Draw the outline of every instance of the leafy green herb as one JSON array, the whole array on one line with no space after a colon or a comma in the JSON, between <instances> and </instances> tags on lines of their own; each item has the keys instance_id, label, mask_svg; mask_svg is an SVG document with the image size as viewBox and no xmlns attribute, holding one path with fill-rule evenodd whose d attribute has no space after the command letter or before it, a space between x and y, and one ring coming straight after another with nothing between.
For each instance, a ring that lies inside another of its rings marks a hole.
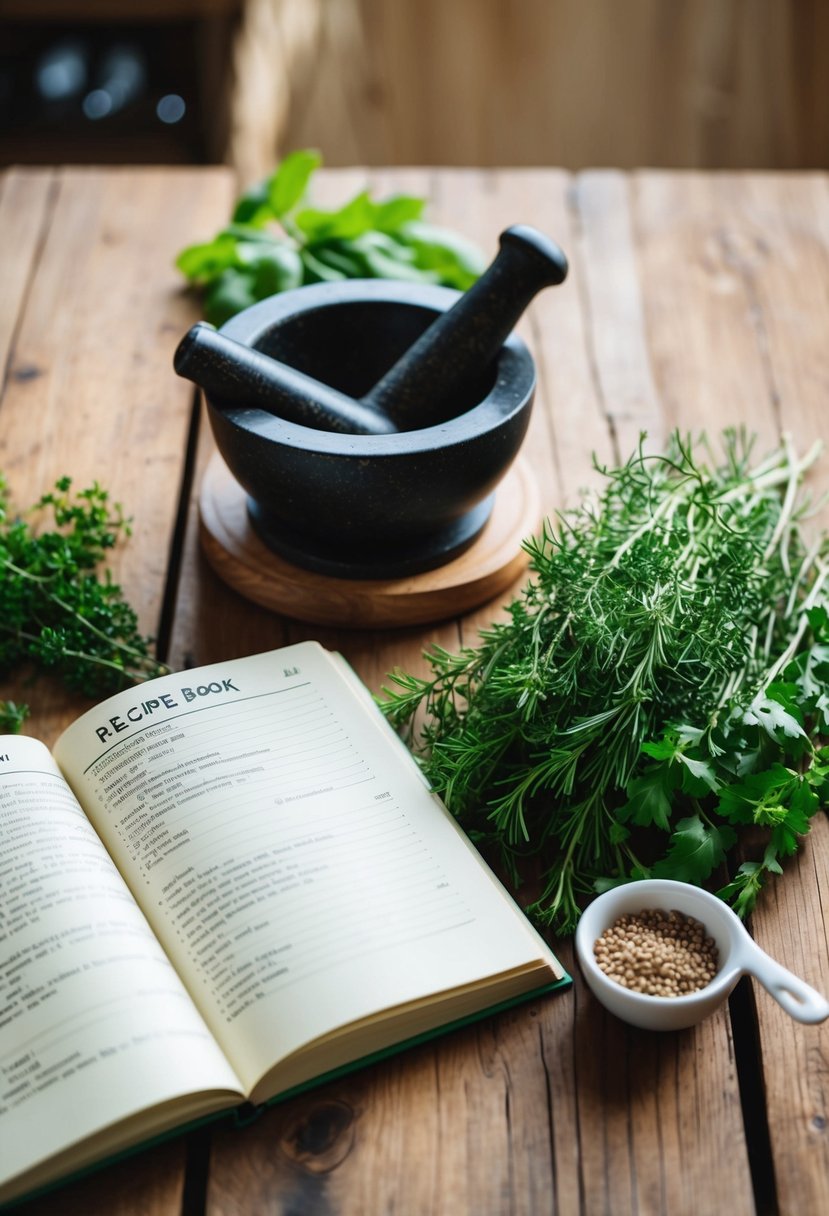
<instances>
[{"instance_id":1,"label":"leafy green herb","mask_svg":"<svg viewBox=\"0 0 829 1216\"><path fill-rule=\"evenodd\" d=\"M166 669L151 656L149 641L138 633L137 617L106 569L98 573L106 554L130 528L118 505L110 505L108 493L97 484L73 494L69 477L64 477L22 517L11 514L6 480L0 475L0 668L5 674L26 663L55 674L72 690L95 697L162 673ZM5 701L0 707L4 729L18 730L27 710ZM53 526L37 528L36 521L44 519Z\"/></svg>"},{"instance_id":2,"label":"leafy green herb","mask_svg":"<svg viewBox=\"0 0 829 1216\"><path fill-rule=\"evenodd\" d=\"M406 738L438 791L477 844L495 847L516 883L530 859L543 871L541 894L530 910L541 922L571 932L585 895L618 883L650 875L706 884L738 841L748 850L760 839L760 856L744 862L720 893L743 915L751 911L767 876L778 874L829 791L829 663L829 540L824 533L808 543L803 525L810 508L800 481L816 452L799 461L789 443L752 465L750 438L731 430L718 457L705 442L674 436L665 454L647 455L642 446L621 468L603 469L603 490L526 542L533 574L505 620L481 632L478 643L453 654L437 647L426 655L431 671L425 679L395 671L381 707Z\"/></svg>"},{"instance_id":3,"label":"leafy green herb","mask_svg":"<svg viewBox=\"0 0 829 1216\"><path fill-rule=\"evenodd\" d=\"M11 734L19 734L23 723L29 714L28 705L20 704L10 700L0 700L0 733Z\"/></svg>"},{"instance_id":4,"label":"leafy green herb","mask_svg":"<svg viewBox=\"0 0 829 1216\"><path fill-rule=\"evenodd\" d=\"M230 223L209 242L186 247L175 263L189 281L204 291L204 317L216 326L262 298L306 284L355 278L405 279L466 290L485 268L480 250L455 233L423 222L425 199L399 194L378 203L364 190L335 211L316 209L304 203L311 179L322 160L316 152L302 149L287 156L269 179L243 194L237 203Z\"/></svg>"}]
</instances>

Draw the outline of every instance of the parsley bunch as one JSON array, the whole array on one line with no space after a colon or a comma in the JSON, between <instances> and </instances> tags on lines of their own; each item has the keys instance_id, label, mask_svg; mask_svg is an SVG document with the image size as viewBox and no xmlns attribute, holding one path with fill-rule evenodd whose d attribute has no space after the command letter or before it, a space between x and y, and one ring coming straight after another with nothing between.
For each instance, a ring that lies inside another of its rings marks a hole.
<instances>
[{"instance_id":1,"label":"parsley bunch","mask_svg":"<svg viewBox=\"0 0 829 1216\"><path fill-rule=\"evenodd\" d=\"M743 916L751 910L767 875L781 873L781 860L793 852L829 789L829 750L820 741L829 728L829 537L807 541L802 525L810 509L800 481L816 452L799 461L789 442L753 465L751 439L734 431L725 433L719 457L706 444L674 435L665 454L646 454L643 445L621 468L603 469L604 489L527 541L532 577L504 620L481 632L478 644L454 654L435 647L427 656L432 674L422 679L394 671L381 708L405 734L432 783L478 845L495 845L515 883L530 857L542 871L541 894L530 910L539 921L565 933L574 929L583 896L641 876L707 883L739 842L760 848L719 892Z\"/></svg>"},{"instance_id":2,"label":"parsley bunch","mask_svg":"<svg viewBox=\"0 0 829 1216\"><path fill-rule=\"evenodd\" d=\"M71 689L94 698L159 674L165 669L151 655L149 640L139 634L136 615L106 569L98 574L106 554L130 528L119 506L110 504L108 493L97 484L73 494L69 477L63 478L22 516L10 513L7 483L0 474L0 671L8 673L24 663L55 674ZM9 730L19 729L26 709L5 701L0 704L0 722Z\"/></svg>"},{"instance_id":3,"label":"parsley bunch","mask_svg":"<svg viewBox=\"0 0 829 1216\"><path fill-rule=\"evenodd\" d=\"M286 156L270 178L243 194L237 203L230 223L209 242L188 246L179 255L175 263L189 281L202 290L204 317L217 326L255 302L277 293L311 283L359 278L405 279L466 290L484 269L481 251L454 232L422 222L425 199L400 193L378 203L364 190L335 210L313 208L305 202L311 177L322 161L318 153L305 149Z\"/></svg>"}]
</instances>

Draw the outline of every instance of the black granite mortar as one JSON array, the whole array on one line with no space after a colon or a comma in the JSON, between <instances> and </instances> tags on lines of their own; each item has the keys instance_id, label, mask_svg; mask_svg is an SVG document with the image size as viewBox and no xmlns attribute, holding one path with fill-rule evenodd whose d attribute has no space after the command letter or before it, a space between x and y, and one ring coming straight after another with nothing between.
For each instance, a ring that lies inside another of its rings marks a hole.
<instances>
[{"instance_id":1,"label":"black granite mortar","mask_svg":"<svg viewBox=\"0 0 829 1216\"><path fill-rule=\"evenodd\" d=\"M447 409L447 418L423 429L376 435L351 435L311 428L207 394L207 408L217 445L230 470L249 496L248 509L255 529L269 547L296 565L337 577L390 578L414 574L449 561L474 542L491 514L495 489L518 452L528 426L535 388L535 364L523 340L511 333L493 361L475 370ZM462 294L446 288L381 280L355 280L302 287L260 302L228 321L220 332L358 399L367 393L428 326Z\"/></svg>"}]
</instances>

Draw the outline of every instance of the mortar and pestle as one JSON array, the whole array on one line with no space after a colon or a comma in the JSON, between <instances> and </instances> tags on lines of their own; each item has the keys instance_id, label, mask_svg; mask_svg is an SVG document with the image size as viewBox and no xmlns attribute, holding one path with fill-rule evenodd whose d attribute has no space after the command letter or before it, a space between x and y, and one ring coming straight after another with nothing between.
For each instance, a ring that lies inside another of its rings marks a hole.
<instances>
[{"instance_id":1,"label":"mortar and pestle","mask_svg":"<svg viewBox=\"0 0 829 1216\"><path fill-rule=\"evenodd\" d=\"M246 495L251 524L269 549L296 566L328 576L355 579L399 578L435 568L454 559L475 541L492 513L495 489L518 453L528 425L535 389L535 366L526 344L510 331L538 290L564 281L568 263L559 247L532 228L517 225L502 232L498 256L468 292L404 281L352 280L301 287L254 304L216 330L200 322L181 340L175 356L175 371L203 388L213 433L223 459Z\"/></svg>"}]
</instances>

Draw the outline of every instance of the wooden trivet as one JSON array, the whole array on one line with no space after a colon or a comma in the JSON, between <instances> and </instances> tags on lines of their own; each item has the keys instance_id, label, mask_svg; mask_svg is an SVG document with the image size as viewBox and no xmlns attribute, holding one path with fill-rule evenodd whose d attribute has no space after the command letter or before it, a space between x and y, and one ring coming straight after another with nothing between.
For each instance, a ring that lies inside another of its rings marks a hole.
<instances>
[{"instance_id":1,"label":"wooden trivet","mask_svg":"<svg viewBox=\"0 0 829 1216\"><path fill-rule=\"evenodd\" d=\"M205 472L200 493L200 539L206 557L219 577L243 596L271 610L304 621L347 628L400 627L430 622L461 614L487 602L509 587L526 567L528 558L520 544L539 527L540 511L536 486L529 467L518 459L498 486L492 514L479 537L468 550L444 565L416 575L387 580L337 578L302 569L271 551L255 533L247 513L247 496L218 453L214 454Z\"/></svg>"}]
</instances>

